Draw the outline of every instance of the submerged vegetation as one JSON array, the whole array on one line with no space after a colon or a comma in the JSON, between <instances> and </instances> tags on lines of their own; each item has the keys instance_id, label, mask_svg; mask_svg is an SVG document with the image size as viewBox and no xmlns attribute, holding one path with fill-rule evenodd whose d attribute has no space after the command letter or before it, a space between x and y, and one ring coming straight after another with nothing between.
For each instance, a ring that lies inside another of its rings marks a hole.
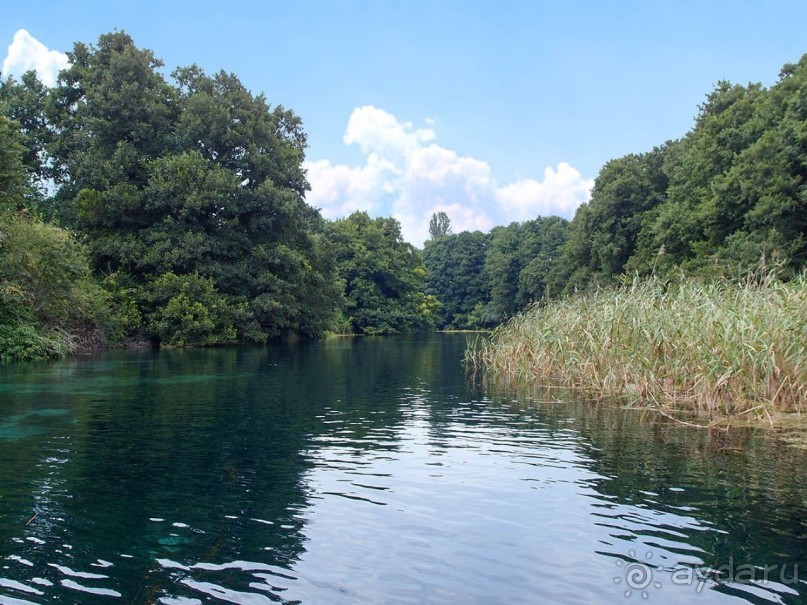
<instances>
[{"instance_id":1,"label":"submerged vegetation","mask_svg":"<svg viewBox=\"0 0 807 605\"><path fill-rule=\"evenodd\" d=\"M710 419L743 416L771 421L778 412L807 412L807 278L803 275L784 284L769 273L739 282L720 280L705 282L693 279L671 282L655 278L630 282L616 288L605 288L531 308L495 330L489 339L478 339L465 356L470 370L486 372L495 379L570 388L587 398L621 401L670 413L681 410L694 411Z\"/></svg>"}]
</instances>

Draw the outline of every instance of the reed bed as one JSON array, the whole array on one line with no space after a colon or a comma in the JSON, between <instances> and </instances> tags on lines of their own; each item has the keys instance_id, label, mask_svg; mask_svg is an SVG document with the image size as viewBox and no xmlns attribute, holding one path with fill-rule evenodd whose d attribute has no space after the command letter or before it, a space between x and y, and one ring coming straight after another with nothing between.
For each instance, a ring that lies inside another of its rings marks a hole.
<instances>
[{"instance_id":1,"label":"reed bed","mask_svg":"<svg viewBox=\"0 0 807 605\"><path fill-rule=\"evenodd\" d=\"M718 281L707 284L688 279L673 284L654 278L636 280L614 289L603 289L548 304L536 305L495 330L489 337L476 339L466 350L466 367L473 372L510 383L560 386L596 400L617 399L628 404L655 408L666 413L685 410L715 418L744 416L772 421L775 414L807 411L807 278L803 276L784 284L770 274L740 282Z\"/></svg>"}]
</instances>

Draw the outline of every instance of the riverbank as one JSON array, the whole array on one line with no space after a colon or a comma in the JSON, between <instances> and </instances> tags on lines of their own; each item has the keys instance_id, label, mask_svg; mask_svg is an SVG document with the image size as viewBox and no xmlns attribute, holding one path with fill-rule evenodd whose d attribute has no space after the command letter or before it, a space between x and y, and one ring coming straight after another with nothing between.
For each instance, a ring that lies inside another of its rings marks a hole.
<instances>
[{"instance_id":1,"label":"riverbank","mask_svg":"<svg viewBox=\"0 0 807 605\"><path fill-rule=\"evenodd\" d=\"M807 280L804 275L788 283L780 283L771 276L734 283L726 281L703 283L692 280L671 284L655 279L634 282L617 289L604 289L544 305L536 306L495 330L489 338L479 338L466 350L466 367L495 381L562 386L593 400L617 400L624 404L658 410L666 414L690 413L709 421L754 419L776 425L782 414L807 412Z\"/></svg>"}]
</instances>

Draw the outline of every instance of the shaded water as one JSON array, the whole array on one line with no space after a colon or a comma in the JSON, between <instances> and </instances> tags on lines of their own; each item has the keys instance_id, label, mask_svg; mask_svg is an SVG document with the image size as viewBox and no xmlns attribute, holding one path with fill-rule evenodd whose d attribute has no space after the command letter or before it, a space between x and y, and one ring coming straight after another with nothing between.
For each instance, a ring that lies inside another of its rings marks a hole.
<instances>
[{"instance_id":1,"label":"shaded water","mask_svg":"<svg viewBox=\"0 0 807 605\"><path fill-rule=\"evenodd\" d=\"M605 603L641 601L664 603L807 603L807 477L804 454L756 431L710 432L644 420L634 413L573 403L539 404L492 396L467 382L459 362L466 341L461 335L371 338L254 349L113 353L61 362L0 368L0 605L55 603L156 603L179 605L206 603Z\"/></svg>"}]
</instances>

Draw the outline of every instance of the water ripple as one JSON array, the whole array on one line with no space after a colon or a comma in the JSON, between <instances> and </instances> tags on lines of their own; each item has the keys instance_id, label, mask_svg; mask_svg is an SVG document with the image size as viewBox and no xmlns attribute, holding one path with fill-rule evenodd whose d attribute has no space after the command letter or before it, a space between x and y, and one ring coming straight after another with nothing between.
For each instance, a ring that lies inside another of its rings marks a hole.
<instances>
[{"instance_id":1,"label":"water ripple","mask_svg":"<svg viewBox=\"0 0 807 605\"><path fill-rule=\"evenodd\" d=\"M695 431L645 421L630 412L571 402L544 403L486 393L466 381L457 363L463 341L441 336L428 345L409 339L338 340L285 349L221 350L111 356L114 361L48 366L39 373L10 375L2 393L20 393L0 418L0 605L43 605L47 603L157 603L168 605L215 603L613 603L663 590L663 603L804 602L807 585L786 575L758 581L767 564L791 572L793 564L807 562L805 456L775 447L751 434ZM648 584L637 584L632 572L641 572ZM54 384L36 384L44 376L54 376ZM750 582L737 571L757 574Z\"/></svg>"}]
</instances>

